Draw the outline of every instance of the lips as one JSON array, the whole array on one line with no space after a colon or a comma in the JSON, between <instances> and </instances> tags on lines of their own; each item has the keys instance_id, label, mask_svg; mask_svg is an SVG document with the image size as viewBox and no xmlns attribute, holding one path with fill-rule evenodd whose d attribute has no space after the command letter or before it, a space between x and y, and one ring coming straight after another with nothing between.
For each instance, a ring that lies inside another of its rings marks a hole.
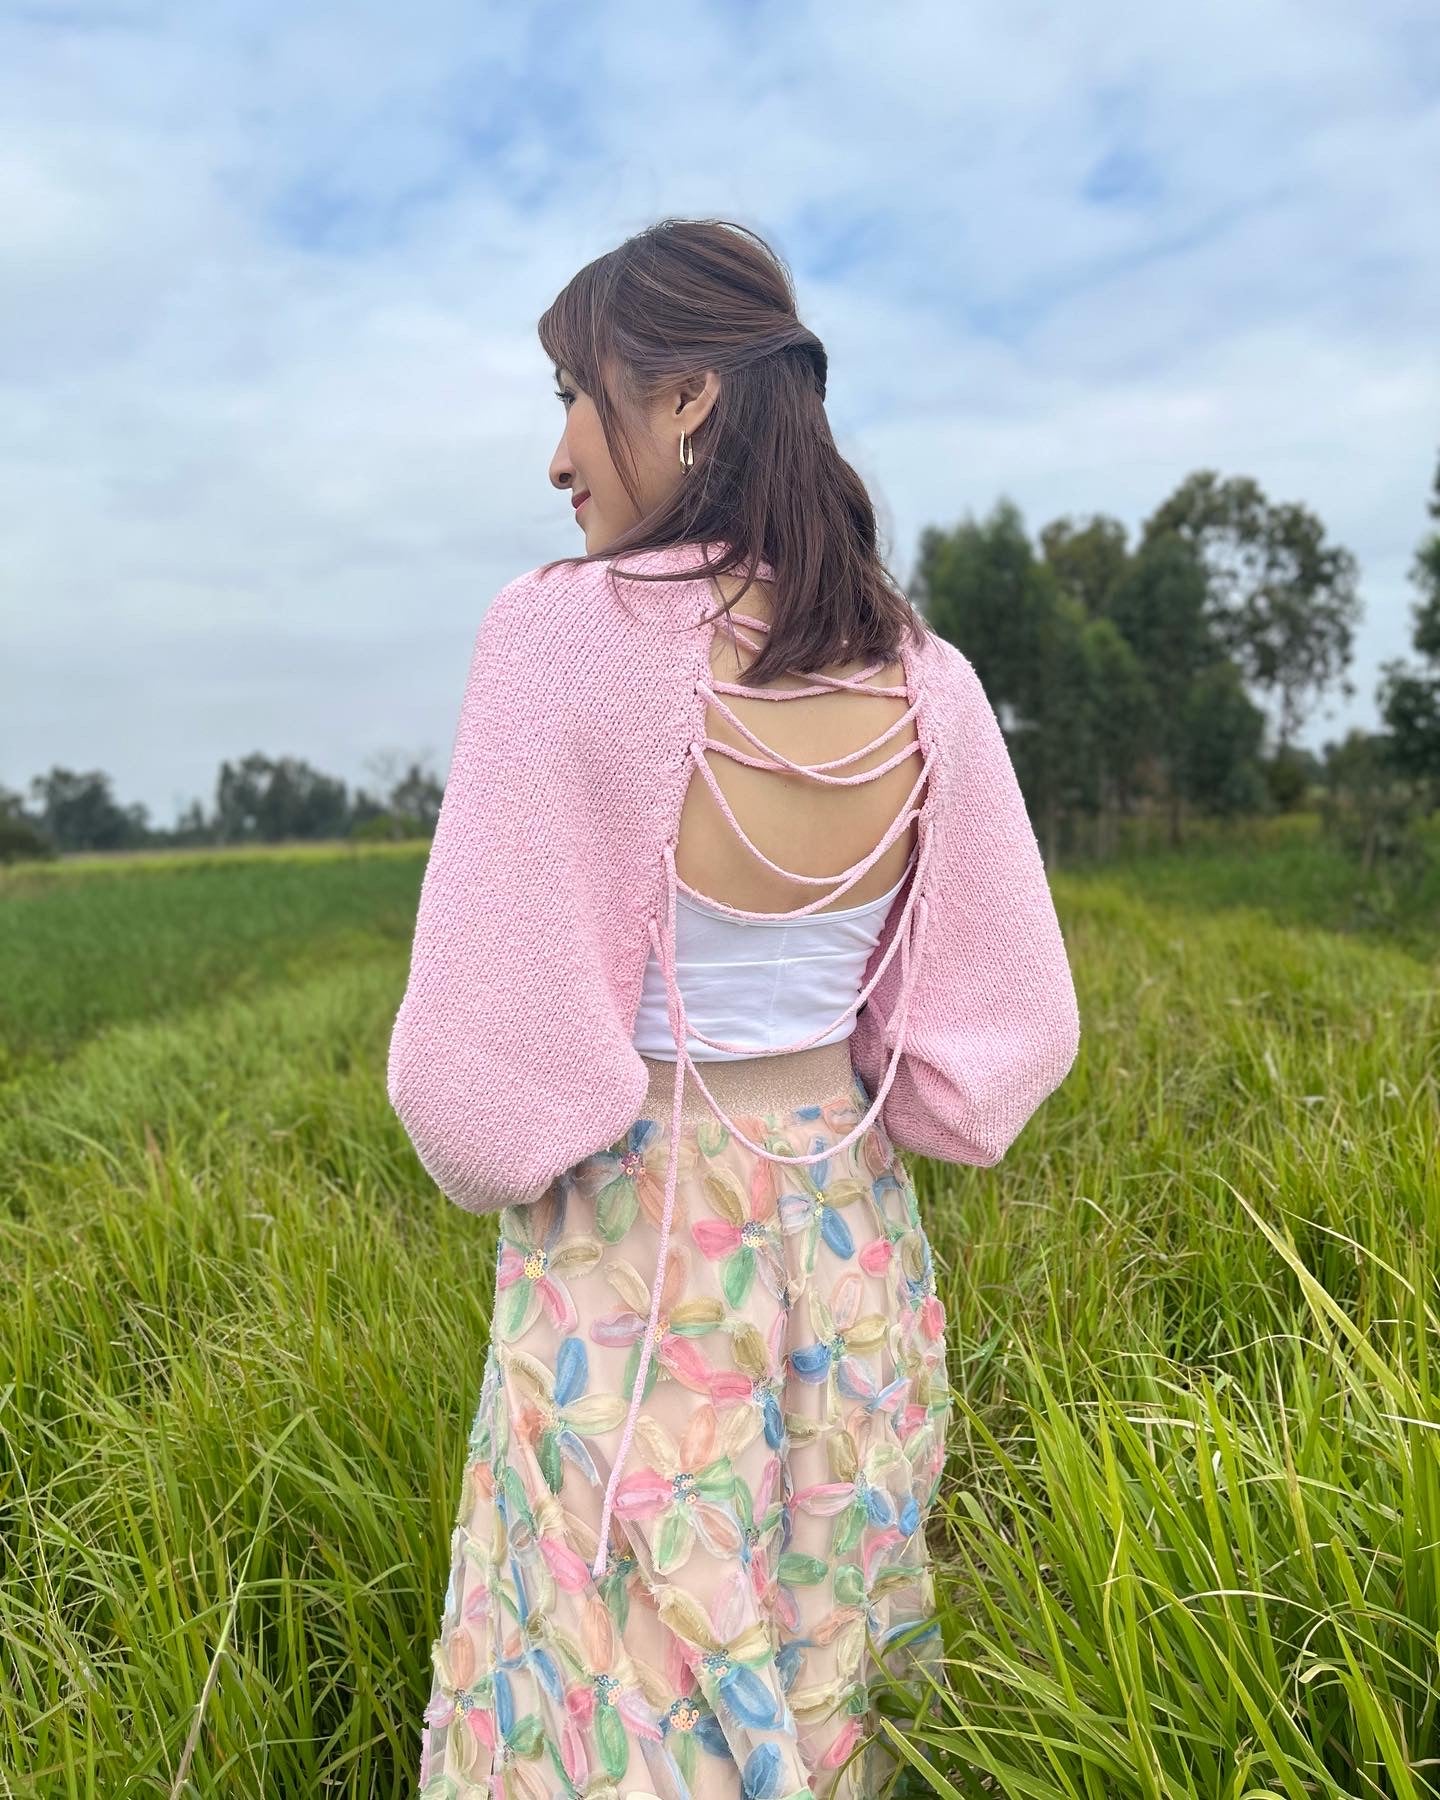
<instances>
[{"instance_id":1,"label":"lips","mask_svg":"<svg viewBox=\"0 0 1440 1800\"><path fill-rule=\"evenodd\" d=\"M580 508L589 497L589 490L582 490L572 495L572 506L577 513Z\"/></svg>"}]
</instances>

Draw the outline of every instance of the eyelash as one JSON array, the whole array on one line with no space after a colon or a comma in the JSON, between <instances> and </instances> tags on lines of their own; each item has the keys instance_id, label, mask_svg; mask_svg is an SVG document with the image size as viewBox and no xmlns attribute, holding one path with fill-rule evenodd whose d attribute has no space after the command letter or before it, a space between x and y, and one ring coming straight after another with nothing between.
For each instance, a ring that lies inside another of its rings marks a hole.
<instances>
[{"instance_id":1,"label":"eyelash","mask_svg":"<svg viewBox=\"0 0 1440 1800\"><path fill-rule=\"evenodd\" d=\"M558 388L555 391L555 396L563 402L567 400L573 402L575 395L573 391L567 388L562 389Z\"/></svg>"}]
</instances>

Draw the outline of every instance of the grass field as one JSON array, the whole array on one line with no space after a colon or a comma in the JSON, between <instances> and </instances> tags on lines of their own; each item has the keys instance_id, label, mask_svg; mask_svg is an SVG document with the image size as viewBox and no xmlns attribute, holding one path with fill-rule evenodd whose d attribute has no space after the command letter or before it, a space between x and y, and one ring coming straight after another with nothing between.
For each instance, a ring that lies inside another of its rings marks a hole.
<instances>
[{"instance_id":1,"label":"grass field","mask_svg":"<svg viewBox=\"0 0 1440 1800\"><path fill-rule=\"evenodd\" d=\"M942 1568L949 1686L903 1734L920 1792L1042 1800L1440 1795L1440 1259L1440 910L1426 893L1386 906L1289 823L1274 833L1052 878L1080 990L1084 1039L1076 1068L996 1170L914 1163L948 1310L957 1417L933 1548ZM403 982L423 849L97 861L0 878L0 1796L410 1796L465 1442L484 1359L495 1223L459 1212L426 1180L384 1098L384 1048Z\"/></svg>"}]
</instances>

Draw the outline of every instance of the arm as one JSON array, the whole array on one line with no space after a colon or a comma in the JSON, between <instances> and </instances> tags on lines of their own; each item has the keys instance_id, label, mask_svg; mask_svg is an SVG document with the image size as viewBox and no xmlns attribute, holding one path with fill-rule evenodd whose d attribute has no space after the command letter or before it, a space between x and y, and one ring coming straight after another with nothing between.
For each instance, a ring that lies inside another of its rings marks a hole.
<instances>
[{"instance_id":1,"label":"arm","mask_svg":"<svg viewBox=\"0 0 1440 1800\"><path fill-rule=\"evenodd\" d=\"M1000 1160L1041 1102L1060 1085L1077 1055L1080 1031L1078 1009L1068 958L1039 849L1001 728L972 664L951 644L936 638L939 657L928 678L942 693L932 716L945 741L936 747L944 762L945 792L930 822L934 838L927 878L929 921L903 1055L882 1112L887 1134L898 1149L958 1163L991 1166ZM901 971L898 952L857 1019L852 1041L853 1064L873 1093L894 1040L892 1020ZM891 940L897 905L866 969L867 981Z\"/></svg>"},{"instance_id":2,"label":"arm","mask_svg":"<svg viewBox=\"0 0 1440 1800\"><path fill-rule=\"evenodd\" d=\"M614 1075L626 1048L601 947L587 917L591 871L600 852L582 830L566 829L575 814L573 750L577 705L567 653L573 590L542 586L524 575L499 590L478 629L440 814L421 890L408 982L393 1028L388 1057L387 1092L426 1170L452 1202L480 1213L536 1199L559 1172L619 1135L634 1113Z\"/></svg>"}]
</instances>

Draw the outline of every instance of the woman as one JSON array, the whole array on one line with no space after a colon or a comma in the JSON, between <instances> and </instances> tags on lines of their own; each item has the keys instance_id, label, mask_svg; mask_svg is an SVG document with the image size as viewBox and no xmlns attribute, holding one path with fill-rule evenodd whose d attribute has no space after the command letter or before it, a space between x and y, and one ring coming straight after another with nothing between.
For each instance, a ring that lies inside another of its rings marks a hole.
<instances>
[{"instance_id":1,"label":"woman","mask_svg":"<svg viewBox=\"0 0 1440 1800\"><path fill-rule=\"evenodd\" d=\"M871 503L825 421L826 352L797 318L786 269L754 234L719 222L662 221L580 271L539 322L566 416L549 479L570 495L586 548L507 583L483 617L417 918L411 973L392 1037L388 1092L426 1167L457 1205L502 1213L492 1332L459 1509L421 1753L420 1795L720 1800L875 1794L889 1764L868 1690L938 1648L924 1526L942 1471L949 1406L934 1268L902 1151L993 1165L1074 1061L1080 1031L1069 967L1037 846L995 716L968 661L926 628L881 568Z\"/></svg>"}]
</instances>

